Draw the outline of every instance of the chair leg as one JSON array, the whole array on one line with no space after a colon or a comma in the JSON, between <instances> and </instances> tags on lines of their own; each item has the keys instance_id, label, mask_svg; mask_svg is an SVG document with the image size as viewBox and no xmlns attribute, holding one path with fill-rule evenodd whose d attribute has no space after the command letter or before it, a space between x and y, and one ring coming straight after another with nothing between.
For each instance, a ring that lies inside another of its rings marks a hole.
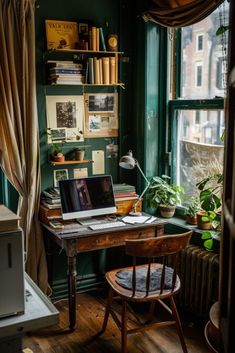
<instances>
[{"instance_id":1,"label":"chair leg","mask_svg":"<svg viewBox=\"0 0 235 353\"><path fill-rule=\"evenodd\" d=\"M177 332L181 343L182 349L184 353L188 353L184 338L182 327L179 315L176 307L175 302L173 297L171 297L169 298L170 302L170 306L172 310L172 314L176 323Z\"/></svg>"},{"instance_id":2,"label":"chair leg","mask_svg":"<svg viewBox=\"0 0 235 353\"><path fill-rule=\"evenodd\" d=\"M121 351L122 353L126 353L127 351L127 308L126 301L122 300L122 313L121 330Z\"/></svg>"},{"instance_id":3,"label":"chair leg","mask_svg":"<svg viewBox=\"0 0 235 353\"><path fill-rule=\"evenodd\" d=\"M102 329L102 331L100 332L104 332L107 326L107 324L110 312L111 305L113 298L113 290L110 286L108 297L108 300L106 306L104 319Z\"/></svg>"}]
</instances>

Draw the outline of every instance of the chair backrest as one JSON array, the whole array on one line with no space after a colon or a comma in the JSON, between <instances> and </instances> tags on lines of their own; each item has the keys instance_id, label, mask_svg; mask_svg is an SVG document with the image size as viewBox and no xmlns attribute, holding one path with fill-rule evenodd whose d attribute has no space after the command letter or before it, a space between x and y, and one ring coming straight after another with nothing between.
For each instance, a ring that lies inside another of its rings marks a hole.
<instances>
[{"instance_id":1,"label":"chair backrest","mask_svg":"<svg viewBox=\"0 0 235 353\"><path fill-rule=\"evenodd\" d=\"M171 269L170 278L171 285L169 289L174 290L177 276L176 271L178 260L178 254L180 250L184 249L189 242L193 232L189 231L181 234L165 235L154 238L131 240L126 240L125 245L126 250L126 254L127 254L133 257L133 266L132 283L133 297L135 294L137 289L137 279L138 281L136 270L136 257L143 257L148 258L148 262L145 287L146 289L146 297L151 289L151 280L152 282L151 273L151 265L154 261L155 256L156 258L163 257L162 262L162 267L160 270L160 278L158 278L160 294L166 287L166 277L169 277L169 268L166 268L165 262L165 258L167 255L176 254L174 258L173 267L173 273Z\"/></svg>"}]
</instances>

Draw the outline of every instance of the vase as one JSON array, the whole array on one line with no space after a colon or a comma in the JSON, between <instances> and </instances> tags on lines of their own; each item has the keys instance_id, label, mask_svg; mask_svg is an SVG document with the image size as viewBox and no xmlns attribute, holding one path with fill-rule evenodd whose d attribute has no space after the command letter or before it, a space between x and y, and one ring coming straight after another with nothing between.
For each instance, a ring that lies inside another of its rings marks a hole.
<instances>
[{"instance_id":1,"label":"vase","mask_svg":"<svg viewBox=\"0 0 235 353\"><path fill-rule=\"evenodd\" d=\"M54 155L54 161L57 162L64 162L65 160L65 156L63 155Z\"/></svg>"}]
</instances>

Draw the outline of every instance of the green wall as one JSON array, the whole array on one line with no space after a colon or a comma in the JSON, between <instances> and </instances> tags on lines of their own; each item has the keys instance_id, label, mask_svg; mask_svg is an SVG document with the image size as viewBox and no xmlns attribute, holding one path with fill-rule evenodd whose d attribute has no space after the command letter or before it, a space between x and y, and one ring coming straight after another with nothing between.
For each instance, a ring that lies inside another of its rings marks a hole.
<instances>
[{"instance_id":1,"label":"green wall","mask_svg":"<svg viewBox=\"0 0 235 353\"><path fill-rule=\"evenodd\" d=\"M67 143L64 147L65 154L79 145L86 145L85 158L91 159L92 150L106 150L106 145L112 141L120 146L120 154L133 147L136 133L132 128L136 118L133 113L135 106L133 102L133 75L132 68L135 64L133 54L136 38L133 39L134 28L136 24L136 15L134 1L112 0L103 0L99 1L93 0L84 1L70 0L68 5L62 0L39 1L36 9L36 59L37 81L37 98L40 136L46 128L46 112L45 99L47 95L83 95L83 88L78 86L46 86L46 74L45 63L46 59L71 60L71 57L53 53L49 57L45 50L46 45L45 36L45 19L76 21L92 21L94 25L101 26L105 29L105 22L109 23L110 31L119 34L119 51L125 51L119 66L119 79L125 83L125 90L115 87L84 88L85 92L109 93L118 91L119 97L119 137L114 139L106 138L85 139L82 143ZM116 266L123 250L118 248L81 254L78 258L78 278L79 290L86 290L94 287L103 282L103 273L112 266ZM52 251L54 255L52 261L54 270L52 279L55 296L64 296L67 290L66 257L64 252L60 252L57 246L53 246ZM42 183L42 190L53 185L53 170L60 168L51 166L48 162L48 151L47 138L45 134L40 140ZM118 164L118 158L105 159L105 173L112 175L114 182L124 181L136 184L133 172L129 181L126 174L121 175ZM82 166L66 166L59 167L63 169L68 169L69 177L73 178L73 168ZM92 168L90 164L83 167L88 167L88 175L92 176Z\"/></svg>"}]
</instances>

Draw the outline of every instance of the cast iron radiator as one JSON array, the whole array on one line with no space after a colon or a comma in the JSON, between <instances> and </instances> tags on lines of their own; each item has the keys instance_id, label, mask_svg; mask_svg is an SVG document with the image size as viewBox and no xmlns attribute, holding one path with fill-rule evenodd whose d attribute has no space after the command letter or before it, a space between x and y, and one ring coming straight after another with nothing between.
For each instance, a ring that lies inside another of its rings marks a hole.
<instances>
[{"instance_id":1,"label":"cast iron radiator","mask_svg":"<svg viewBox=\"0 0 235 353\"><path fill-rule=\"evenodd\" d=\"M181 250L178 268L178 272L181 282L181 288L179 293L175 298L180 308L199 317L208 318L210 308L214 302L218 300L219 262L219 254L212 252L210 252L198 246L192 245L188 245L185 250ZM174 257L168 256L167 265L171 265Z\"/></svg>"}]
</instances>

